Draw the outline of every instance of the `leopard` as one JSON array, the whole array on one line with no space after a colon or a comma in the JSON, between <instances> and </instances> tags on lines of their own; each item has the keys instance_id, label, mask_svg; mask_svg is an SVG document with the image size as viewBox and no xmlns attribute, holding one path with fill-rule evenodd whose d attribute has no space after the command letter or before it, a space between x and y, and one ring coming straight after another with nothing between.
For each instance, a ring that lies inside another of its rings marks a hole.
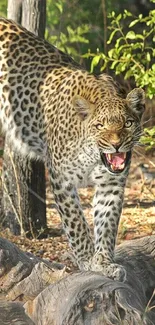
<instances>
[{"instance_id":1,"label":"leopard","mask_svg":"<svg viewBox=\"0 0 155 325\"><path fill-rule=\"evenodd\" d=\"M145 109L145 91L140 88L134 88L127 93L123 91L120 85L109 75L105 73L91 73L75 61L71 56L30 32L18 24L5 18L0 18L0 118L5 135L13 150L32 159L39 159L44 162L49 172L51 185L55 200L69 244L75 258L79 270L86 271L101 272L105 275L123 281L126 277L125 268L115 262L115 247L124 198L124 193L134 147L138 144L142 131L142 116ZM78 191L79 187L92 185L94 189L93 210L94 235L92 233L84 214Z\"/></svg>"}]
</instances>

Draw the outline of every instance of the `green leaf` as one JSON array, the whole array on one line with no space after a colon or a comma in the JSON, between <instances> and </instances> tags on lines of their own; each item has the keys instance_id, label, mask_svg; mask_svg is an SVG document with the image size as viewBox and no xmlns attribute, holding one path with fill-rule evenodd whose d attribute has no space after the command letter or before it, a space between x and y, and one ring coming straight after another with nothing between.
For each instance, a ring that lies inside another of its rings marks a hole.
<instances>
[{"instance_id":1,"label":"green leaf","mask_svg":"<svg viewBox=\"0 0 155 325\"><path fill-rule=\"evenodd\" d=\"M135 39L136 37L136 36L134 31L129 31L126 36L127 39Z\"/></svg>"},{"instance_id":2,"label":"green leaf","mask_svg":"<svg viewBox=\"0 0 155 325\"><path fill-rule=\"evenodd\" d=\"M151 57L149 52L146 53L146 58L149 63L151 61Z\"/></svg>"},{"instance_id":3,"label":"green leaf","mask_svg":"<svg viewBox=\"0 0 155 325\"><path fill-rule=\"evenodd\" d=\"M104 71L107 66L107 60L105 60L103 65L102 66L100 70L101 72Z\"/></svg>"},{"instance_id":4,"label":"green leaf","mask_svg":"<svg viewBox=\"0 0 155 325\"><path fill-rule=\"evenodd\" d=\"M63 7L61 3L55 3L56 6L62 15L63 9Z\"/></svg>"},{"instance_id":5,"label":"green leaf","mask_svg":"<svg viewBox=\"0 0 155 325\"><path fill-rule=\"evenodd\" d=\"M127 53L126 56L127 59L130 59L131 57L131 53Z\"/></svg>"},{"instance_id":6,"label":"green leaf","mask_svg":"<svg viewBox=\"0 0 155 325\"><path fill-rule=\"evenodd\" d=\"M125 75L124 78L127 79L133 75L133 72L130 70L128 70Z\"/></svg>"},{"instance_id":7,"label":"green leaf","mask_svg":"<svg viewBox=\"0 0 155 325\"><path fill-rule=\"evenodd\" d=\"M122 16L122 14L120 14L116 17L116 21L119 22L121 20Z\"/></svg>"},{"instance_id":8,"label":"green leaf","mask_svg":"<svg viewBox=\"0 0 155 325\"><path fill-rule=\"evenodd\" d=\"M116 40L115 48L118 49L119 48L120 50L120 47L119 46L121 41L124 41L124 37L121 37Z\"/></svg>"},{"instance_id":9,"label":"green leaf","mask_svg":"<svg viewBox=\"0 0 155 325\"><path fill-rule=\"evenodd\" d=\"M129 27L131 27L138 23L140 21L137 19L133 21L129 24Z\"/></svg>"},{"instance_id":10,"label":"green leaf","mask_svg":"<svg viewBox=\"0 0 155 325\"><path fill-rule=\"evenodd\" d=\"M113 57L113 52L114 54L115 49L112 49L108 51L108 55L110 59L111 58Z\"/></svg>"},{"instance_id":11,"label":"green leaf","mask_svg":"<svg viewBox=\"0 0 155 325\"><path fill-rule=\"evenodd\" d=\"M128 11L125 9L124 12L126 16L132 16L132 13Z\"/></svg>"},{"instance_id":12,"label":"green leaf","mask_svg":"<svg viewBox=\"0 0 155 325\"><path fill-rule=\"evenodd\" d=\"M67 30L69 35L74 35L75 33L73 29L69 26L67 26Z\"/></svg>"},{"instance_id":13,"label":"green leaf","mask_svg":"<svg viewBox=\"0 0 155 325\"><path fill-rule=\"evenodd\" d=\"M94 69L95 66L97 66L101 58L101 55L97 55L92 59L90 72L92 73Z\"/></svg>"},{"instance_id":14,"label":"green leaf","mask_svg":"<svg viewBox=\"0 0 155 325\"><path fill-rule=\"evenodd\" d=\"M117 28L114 30L113 31L110 35L109 40L108 39L107 44L110 44L113 38L117 31L119 31L119 29Z\"/></svg>"},{"instance_id":15,"label":"green leaf","mask_svg":"<svg viewBox=\"0 0 155 325\"><path fill-rule=\"evenodd\" d=\"M119 62L116 61L112 62L112 63L110 67L112 69L114 69L116 65L116 64Z\"/></svg>"},{"instance_id":16,"label":"green leaf","mask_svg":"<svg viewBox=\"0 0 155 325\"><path fill-rule=\"evenodd\" d=\"M80 35L84 35L82 34L88 33L90 28L88 24L84 24L80 26L78 26L76 30L77 30L77 34Z\"/></svg>"},{"instance_id":17,"label":"green leaf","mask_svg":"<svg viewBox=\"0 0 155 325\"><path fill-rule=\"evenodd\" d=\"M138 19L142 19L143 17L143 15L141 13L138 17L140 18Z\"/></svg>"},{"instance_id":18,"label":"green leaf","mask_svg":"<svg viewBox=\"0 0 155 325\"><path fill-rule=\"evenodd\" d=\"M121 62L122 63L119 63L116 67L116 74L120 74L120 73L125 71L126 67L126 64L125 64Z\"/></svg>"},{"instance_id":19,"label":"green leaf","mask_svg":"<svg viewBox=\"0 0 155 325\"><path fill-rule=\"evenodd\" d=\"M103 60L107 59L106 58L106 55L103 53L100 54L100 55Z\"/></svg>"},{"instance_id":20,"label":"green leaf","mask_svg":"<svg viewBox=\"0 0 155 325\"><path fill-rule=\"evenodd\" d=\"M135 35L136 39L140 39L144 40L144 36L140 34L137 34Z\"/></svg>"}]
</instances>

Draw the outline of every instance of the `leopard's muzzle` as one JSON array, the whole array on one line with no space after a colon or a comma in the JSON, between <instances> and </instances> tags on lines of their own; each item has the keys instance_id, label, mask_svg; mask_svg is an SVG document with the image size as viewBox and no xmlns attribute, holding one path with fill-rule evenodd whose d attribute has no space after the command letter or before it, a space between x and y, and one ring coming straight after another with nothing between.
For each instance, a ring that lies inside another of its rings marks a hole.
<instances>
[{"instance_id":1,"label":"leopard's muzzle","mask_svg":"<svg viewBox=\"0 0 155 325\"><path fill-rule=\"evenodd\" d=\"M101 159L104 164L108 170L112 173L118 174L119 173L123 172L127 166L131 158L131 151L125 152L106 153L104 153L101 149L100 151Z\"/></svg>"}]
</instances>

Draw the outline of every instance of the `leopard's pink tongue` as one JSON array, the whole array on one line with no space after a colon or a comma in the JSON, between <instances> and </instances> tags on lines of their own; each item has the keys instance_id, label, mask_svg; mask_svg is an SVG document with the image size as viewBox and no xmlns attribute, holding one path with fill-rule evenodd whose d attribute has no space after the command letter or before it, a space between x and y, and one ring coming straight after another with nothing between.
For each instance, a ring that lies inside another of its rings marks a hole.
<instances>
[{"instance_id":1,"label":"leopard's pink tongue","mask_svg":"<svg viewBox=\"0 0 155 325\"><path fill-rule=\"evenodd\" d=\"M112 169L115 170L120 169L118 170L123 169L124 169L125 162L126 156L126 154L124 153L115 153L111 154L106 154L107 161L110 163Z\"/></svg>"}]
</instances>

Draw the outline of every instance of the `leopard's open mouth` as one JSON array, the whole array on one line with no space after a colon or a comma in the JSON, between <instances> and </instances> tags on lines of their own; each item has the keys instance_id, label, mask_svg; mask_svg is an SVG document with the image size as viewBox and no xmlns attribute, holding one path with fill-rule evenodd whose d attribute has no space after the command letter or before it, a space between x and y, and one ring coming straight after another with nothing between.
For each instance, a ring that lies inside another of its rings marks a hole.
<instances>
[{"instance_id":1,"label":"leopard's open mouth","mask_svg":"<svg viewBox=\"0 0 155 325\"><path fill-rule=\"evenodd\" d=\"M124 170L128 163L131 157L131 151L129 151L127 152L109 153L105 153L101 152L101 158L103 162L109 171L113 173L120 173Z\"/></svg>"}]
</instances>

